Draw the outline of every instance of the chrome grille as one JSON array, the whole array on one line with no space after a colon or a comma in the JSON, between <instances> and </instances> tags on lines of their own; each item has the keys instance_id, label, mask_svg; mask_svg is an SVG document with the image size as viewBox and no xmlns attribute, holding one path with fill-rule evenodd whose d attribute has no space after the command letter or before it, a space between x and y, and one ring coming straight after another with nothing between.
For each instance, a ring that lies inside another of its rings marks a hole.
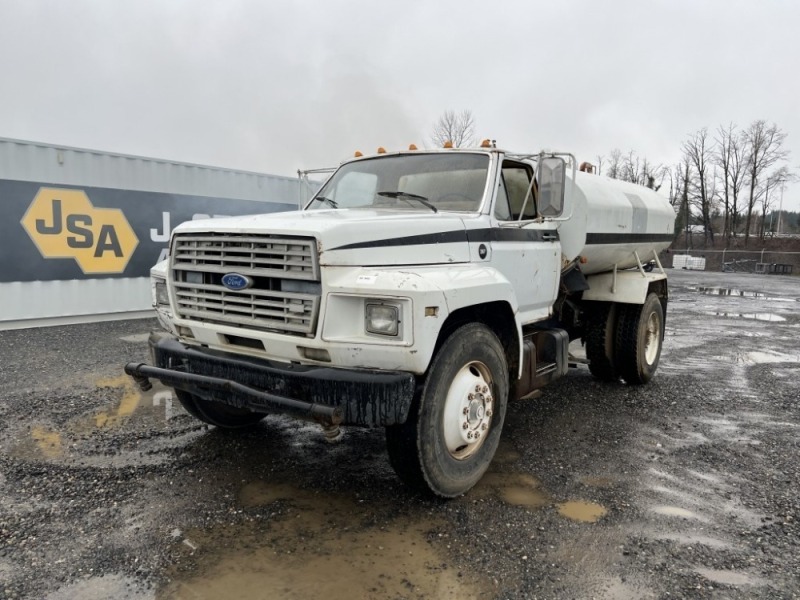
<instances>
[{"instance_id":1,"label":"chrome grille","mask_svg":"<svg viewBox=\"0 0 800 600\"><path fill-rule=\"evenodd\" d=\"M251 276L279 277L319 281L317 256L314 239L251 235L202 233L177 235L172 252L173 269L222 273L235 272Z\"/></svg>"},{"instance_id":2,"label":"chrome grille","mask_svg":"<svg viewBox=\"0 0 800 600\"><path fill-rule=\"evenodd\" d=\"M203 233L176 235L171 255L173 300L177 316L191 320L237 326L252 330L269 331L295 335L314 336L319 309L321 291L315 239L311 238L292 238L268 235ZM230 290L221 283L222 275L235 272L252 278L253 286L243 290Z\"/></svg>"}]
</instances>

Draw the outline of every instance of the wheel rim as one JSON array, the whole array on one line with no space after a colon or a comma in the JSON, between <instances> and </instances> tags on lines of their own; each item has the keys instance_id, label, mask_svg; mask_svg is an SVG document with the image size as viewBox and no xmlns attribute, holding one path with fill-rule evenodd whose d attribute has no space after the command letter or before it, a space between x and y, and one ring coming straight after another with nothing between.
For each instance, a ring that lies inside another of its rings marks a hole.
<instances>
[{"instance_id":1,"label":"wheel rim","mask_svg":"<svg viewBox=\"0 0 800 600\"><path fill-rule=\"evenodd\" d=\"M455 459L462 460L471 456L482 446L490 430L493 413L494 403L491 372L486 365L478 361L472 361L462 367L453 379L446 396L443 414L443 424L445 444L450 455Z\"/></svg>"},{"instance_id":2,"label":"wheel rim","mask_svg":"<svg viewBox=\"0 0 800 600\"><path fill-rule=\"evenodd\" d=\"M650 313L647 321L645 333L645 359L648 365L654 364L659 352L661 337L661 332L660 319L655 311Z\"/></svg>"}]
</instances>

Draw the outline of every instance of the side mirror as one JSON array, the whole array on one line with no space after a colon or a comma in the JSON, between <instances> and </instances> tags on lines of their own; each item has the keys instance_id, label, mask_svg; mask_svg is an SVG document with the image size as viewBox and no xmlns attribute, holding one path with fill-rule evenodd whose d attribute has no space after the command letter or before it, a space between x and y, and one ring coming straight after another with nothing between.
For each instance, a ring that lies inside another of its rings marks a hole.
<instances>
[{"instance_id":1,"label":"side mirror","mask_svg":"<svg viewBox=\"0 0 800 600\"><path fill-rule=\"evenodd\" d=\"M566 162L563 158L554 156L540 158L538 172L539 196L539 214L544 217L557 217L562 214L564 207Z\"/></svg>"}]
</instances>

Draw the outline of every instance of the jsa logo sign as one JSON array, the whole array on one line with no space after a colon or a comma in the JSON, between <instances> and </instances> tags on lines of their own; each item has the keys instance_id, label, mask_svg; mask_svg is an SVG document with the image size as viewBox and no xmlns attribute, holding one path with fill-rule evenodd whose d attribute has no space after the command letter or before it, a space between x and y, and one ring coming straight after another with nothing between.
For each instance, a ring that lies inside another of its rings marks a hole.
<instances>
[{"instance_id":1,"label":"jsa logo sign","mask_svg":"<svg viewBox=\"0 0 800 600\"><path fill-rule=\"evenodd\" d=\"M110 274L123 272L138 243L138 238L120 209L94 208L84 191L78 190L41 187L21 222L24 228L44 258L74 258L85 274Z\"/></svg>"}]
</instances>

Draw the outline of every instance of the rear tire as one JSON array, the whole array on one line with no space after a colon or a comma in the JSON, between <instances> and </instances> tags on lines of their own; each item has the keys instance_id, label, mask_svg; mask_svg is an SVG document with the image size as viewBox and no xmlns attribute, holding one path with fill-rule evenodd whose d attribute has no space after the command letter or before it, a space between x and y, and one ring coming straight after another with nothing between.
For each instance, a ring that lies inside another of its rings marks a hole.
<instances>
[{"instance_id":1,"label":"rear tire","mask_svg":"<svg viewBox=\"0 0 800 600\"><path fill-rule=\"evenodd\" d=\"M649 293L643 305L624 304L619 306L619 319L616 342L617 354L617 366L623 379L630 385L640 385L649 382L656 372L662 346L664 331L664 311L660 300L655 293Z\"/></svg>"},{"instance_id":2,"label":"rear tire","mask_svg":"<svg viewBox=\"0 0 800 600\"><path fill-rule=\"evenodd\" d=\"M589 362L589 369L594 377L603 381L618 381L619 375L615 358L616 353L615 344L617 324L617 304L610 302L597 303L589 313L586 331L586 356Z\"/></svg>"},{"instance_id":3,"label":"rear tire","mask_svg":"<svg viewBox=\"0 0 800 600\"><path fill-rule=\"evenodd\" d=\"M464 494L478 482L488 468L498 446L506 409L509 386L509 373L503 346L495 334L483 324L471 323L456 329L443 344L431 363L425 383L415 399L407 423L386 427L386 440L390 463L401 480L411 487L448 499Z\"/></svg>"},{"instance_id":4,"label":"rear tire","mask_svg":"<svg viewBox=\"0 0 800 600\"><path fill-rule=\"evenodd\" d=\"M217 402L205 400L183 390L176 389L175 393L182 406L192 416L208 424L224 429L240 429L253 426L260 422L266 415L230 406Z\"/></svg>"}]
</instances>

